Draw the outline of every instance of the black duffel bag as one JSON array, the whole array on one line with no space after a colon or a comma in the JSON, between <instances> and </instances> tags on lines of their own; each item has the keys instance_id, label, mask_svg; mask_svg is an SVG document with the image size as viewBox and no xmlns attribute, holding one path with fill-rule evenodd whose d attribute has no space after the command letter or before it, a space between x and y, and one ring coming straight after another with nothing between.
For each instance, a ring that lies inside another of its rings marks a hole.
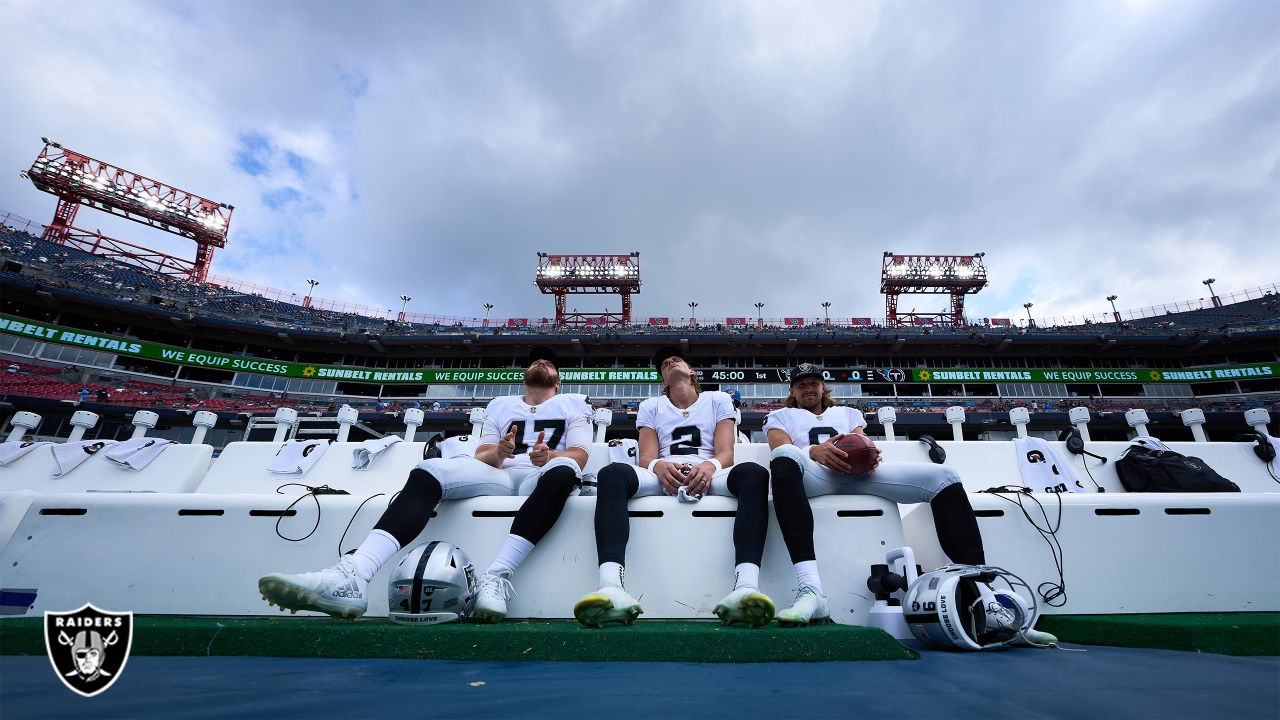
<instances>
[{"instance_id":1,"label":"black duffel bag","mask_svg":"<svg viewBox=\"0 0 1280 720\"><path fill-rule=\"evenodd\" d=\"M1121 483L1129 492L1240 492L1238 485L1220 475L1201 459L1171 451L1152 450L1137 444L1128 448L1116 461L1116 469Z\"/></svg>"}]
</instances>

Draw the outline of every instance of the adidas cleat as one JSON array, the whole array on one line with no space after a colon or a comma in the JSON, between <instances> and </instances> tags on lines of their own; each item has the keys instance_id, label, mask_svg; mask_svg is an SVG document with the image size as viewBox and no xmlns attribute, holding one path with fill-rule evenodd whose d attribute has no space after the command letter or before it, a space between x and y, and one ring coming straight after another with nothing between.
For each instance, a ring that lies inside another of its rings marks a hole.
<instances>
[{"instance_id":1,"label":"adidas cleat","mask_svg":"<svg viewBox=\"0 0 1280 720\"><path fill-rule=\"evenodd\" d=\"M813 588L807 585L798 589L795 600L792 606L779 612L776 616L778 623L784 627L798 627L802 626L832 623L826 599Z\"/></svg>"},{"instance_id":2,"label":"adidas cleat","mask_svg":"<svg viewBox=\"0 0 1280 720\"><path fill-rule=\"evenodd\" d=\"M764 626L771 621L775 613L775 606L770 598L755 588L740 588L732 592L716 605L714 612L724 625L745 624L753 628Z\"/></svg>"},{"instance_id":3,"label":"adidas cleat","mask_svg":"<svg viewBox=\"0 0 1280 720\"><path fill-rule=\"evenodd\" d=\"M606 586L583 597L574 607L574 615L580 623L587 627L600 628L607 624L620 624L631 625L643 611L636 600L623 589L611 586Z\"/></svg>"},{"instance_id":4,"label":"adidas cleat","mask_svg":"<svg viewBox=\"0 0 1280 720\"><path fill-rule=\"evenodd\" d=\"M480 580L471 617L478 622L498 623L506 617L507 611L507 602L515 593L509 574L494 574L486 573Z\"/></svg>"},{"instance_id":5,"label":"adidas cleat","mask_svg":"<svg viewBox=\"0 0 1280 720\"><path fill-rule=\"evenodd\" d=\"M300 609L325 613L332 617L353 620L363 615L367 609L368 583L360 578L352 564L344 559L334 566L317 572L297 574L285 574L275 573L259 578L259 592L269 605L278 607L282 613L287 609L296 614Z\"/></svg>"}]
</instances>

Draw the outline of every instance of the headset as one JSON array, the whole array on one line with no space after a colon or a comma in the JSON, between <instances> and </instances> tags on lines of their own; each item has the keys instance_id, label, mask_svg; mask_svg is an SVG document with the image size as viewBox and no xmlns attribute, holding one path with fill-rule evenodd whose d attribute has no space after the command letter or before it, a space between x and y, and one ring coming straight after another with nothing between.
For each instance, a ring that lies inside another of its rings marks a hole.
<instances>
[{"instance_id":1,"label":"headset","mask_svg":"<svg viewBox=\"0 0 1280 720\"><path fill-rule=\"evenodd\" d=\"M1259 459L1265 463L1269 463L1275 460L1277 456L1276 450L1267 437L1261 433L1256 431L1252 431L1236 435L1231 441L1257 442L1253 448L1253 452Z\"/></svg>"},{"instance_id":2,"label":"headset","mask_svg":"<svg viewBox=\"0 0 1280 720\"><path fill-rule=\"evenodd\" d=\"M1277 454L1276 448L1272 445L1268 437L1257 430L1237 435L1231 440L1236 441L1256 442L1256 444L1251 448L1254 454L1262 461L1273 480L1280 482L1280 477L1277 477L1271 466L1272 462L1276 460Z\"/></svg>"},{"instance_id":3,"label":"headset","mask_svg":"<svg viewBox=\"0 0 1280 720\"><path fill-rule=\"evenodd\" d=\"M1072 426L1059 434L1059 441L1065 441L1065 446L1069 453L1075 455L1088 456L1100 460L1103 465L1109 461L1106 457L1085 450L1083 438L1079 428ZM1107 492L1093 477L1087 463L1082 456L1082 464L1090 480L1098 492Z\"/></svg>"},{"instance_id":4,"label":"headset","mask_svg":"<svg viewBox=\"0 0 1280 720\"><path fill-rule=\"evenodd\" d=\"M1074 426L1061 432L1058 439L1065 442L1066 449L1072 454L1089 456L1099 460L1105 464L1109 460L1105 457L1085 450L1083 437L1079 429Z\"/></svg>"},{"instance_id":5,"label":"headset","mask_svg":"<svg viewBox=\"0 0 1280 720\"><path fill-rule=\"evenodd\" d=\"M928 456L933 463L937 464L941 464L945 463L946 457L946 452L937 442L934 438L927 434L921 436L918 441L928 446Z\"/></svg>"}]
</instances>

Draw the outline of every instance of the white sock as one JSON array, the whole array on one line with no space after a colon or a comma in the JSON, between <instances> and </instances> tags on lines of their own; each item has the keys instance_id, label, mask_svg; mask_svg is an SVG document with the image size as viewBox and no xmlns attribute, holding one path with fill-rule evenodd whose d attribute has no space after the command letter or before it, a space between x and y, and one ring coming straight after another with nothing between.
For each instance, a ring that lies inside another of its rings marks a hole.
<instances>
[{"instance_id":1,"label":"white sock","mask_svg":"<svg viewBox=\"0 0 1280 720\"><path fill-rule=\"evenodd\" d=\"M379 529L372 530L364 541L349 558L356 567L358 574L365 582L369 582L382 566L402 548L399 543L391 534Z\"/></svg>"},{"instance_id":2,"label":"white sock","mask_svg":"<svg viewBox=\"0 0 1280 720\"><path fill-rule=\"evenodd\" d=\"M623 579L624 570L621 564L614 562L606 562L599 565L599 588L609 587L624 588Z\"/></svg>"},{"instance_id":3,"label":"white sock","mask_svg":"<svg viewBox=\"0 0 1280 720\"><path fill-rule=\"evenodd\" d=\"M745 588L758 589L759 573L759 566L751 563L741 563L735 566L735 581L734 590Z\"/></svg>"},{"instance_id":4,"label":"white sock","mask_svg":"<svg viewBox=\"0 0 1280 720\"><path fill-rule=\"evenodd\" d=\"M523 537L513 534L509 534L507 540L495 559L484 574L503 574L512 575L535 545Z\"/></svg>"},{"instance_id":5,"label":"white sock","mask_svg":"<svg viewBox=\"0 0 1280 720\"><path fill-rule=\"evenodd\" d=\"M794 564L797 578L798 587L810 586L820 595L824 595L821 580L819 574L816 560L798 562Z\"/></svg>"}]
</instances>

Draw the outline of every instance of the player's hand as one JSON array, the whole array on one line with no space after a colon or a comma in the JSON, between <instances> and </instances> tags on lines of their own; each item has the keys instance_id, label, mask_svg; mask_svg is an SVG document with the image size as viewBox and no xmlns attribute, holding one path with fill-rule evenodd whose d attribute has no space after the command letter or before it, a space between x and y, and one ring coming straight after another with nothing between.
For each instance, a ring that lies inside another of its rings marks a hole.
<instances>
[{"instance_id":1,"label":"player's hand","mask_svg":"<svg viewBox=\"0 0 1280 720\"><path fill-rule=\"evenodd\" d=\"M881 452L879 448L873 445L874 459L872 464L871 469L867 474L874 472L876 468L880 465L882 460L882 456Z\"/></svg>"},{"instance_id":2,"label":"player's hand","mask_svg":"<svg viewBox=\"0 0 1280 720\"><path fill-rule=\"evenodd\" d=\"M701 495L706 493L710 486L715 467L712 463L704 461L692 467L685 477L686 493L695 494Z\"/></svg>"},{"instance_id":3,"label":"player's hand","mask_svg":"<svg viewBox=\"0 0 1280 720\"><path fill-rule=\"evenodd\" d=\"M505 436L496 444L495 454L500 465L504 461L513 457L516 445L516 427L514 424Z\"/></svg>"},{"instance_id":4,"label":"player's hand","mask_svg":"<svg viewBox=\"0 0 1280 720\"><path fill-rule=\"evenodd\" d=\"M662 488L668 495L674 495L678 492L678 488L685 484L685 477L681 471L681 466L673 462L663 461L654 465L654 472L657 477Z\"/></svg>"},{"instance_id":5,"label":"player's hand","mask_svg":"<svg viewBox=\"0 0 1280 720\"><path fill-rule=\"evenodd\" d=\"M833 436L825 442L811 447L810 458L816 462L837 472L847 474L851 472L852 468L847 461L847 454L835 446L835 442L845 435Z\"/></svg>"},{"instance_id":6,"label":"player's hand","mask_svg":"<svg viewBox=\"0 0 1280 720\"><path fill-rule=\"evenodd\" d=\"M536 467L543 467L551 458L550 453L550 449L544 442L545 431L540 431L534 446L529 451L529 457L532 464Z\"/></svg>"}]
</instances>

